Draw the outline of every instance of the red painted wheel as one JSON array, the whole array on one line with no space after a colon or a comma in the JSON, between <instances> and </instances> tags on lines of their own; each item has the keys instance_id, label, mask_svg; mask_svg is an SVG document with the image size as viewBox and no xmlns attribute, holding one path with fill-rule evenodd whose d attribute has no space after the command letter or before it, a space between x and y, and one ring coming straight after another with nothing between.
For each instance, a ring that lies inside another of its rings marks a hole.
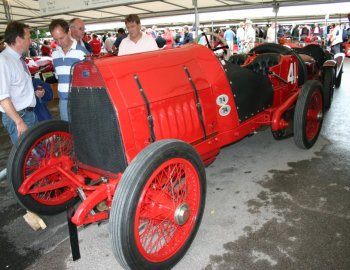
<instances>
[{"instance_id":1,"label":"red painted wheel","mask_svg":"<svg viewBox=\"0 0 350 270\"><path fill-rule=\"evenodd\" d=\"M315 143L319 135L322 126L324 113L323 92L321 83L317 81L307 81L303 86L299 97L297 101L295 110L294 119L294 140L297 146L304 149L308 149L312 147Z\"/></svg>"},{"instance_id":2,"label":"red painted wheel","mask_svg":"<svg viewBox=\"0 0 350 270\"><path fill-rule=\"evenodd\" d=\"M170 269L183 257L194 238L200 224L204 209L205 195L205 173L204 166L197 152L188 144L174 140L162 140L154 143L142 151L127 168L117 189L113 202L110 219L113 251L117 259L123 267L131 269Z\"/></svg>"},{"instance_id":3,"label":"red painted wheel","mask_svg":"<svg viewBox=\"0 0 350 270\"><path fill-rule=\"evenodd\" d=\"M10 189L21 205L30 211L41 214L56 214L65 210L68 203L78 194L66 183L64 178L57 172L50 173L49 175L39 179L30 189L30 194L23 196L18 191L24 180L41 168L63 157L62 162L67 162L67 165L72 164L72 144L71 137L68 131L68 123L63 121L45 121L30 129L21 137L17 145L15 145L11 151L8 162L8 180Z\"/></svg>"},{"instance_id":4,"label":"red painted wheel","mask_svg":"<svg viewBox=\"0 0 350 270\"><path fill-rule=\"evenodd\" d=\"M137 247L143 257L154 262L161 262L171 257L179 251L189 237L195 223L195 219L198 215L200 199L200 184L195 167L186 159L174 158L162 163L151 176L145 186L141 195L137 206L134 227L134 231Z\"/></svg>"}]
</instances>

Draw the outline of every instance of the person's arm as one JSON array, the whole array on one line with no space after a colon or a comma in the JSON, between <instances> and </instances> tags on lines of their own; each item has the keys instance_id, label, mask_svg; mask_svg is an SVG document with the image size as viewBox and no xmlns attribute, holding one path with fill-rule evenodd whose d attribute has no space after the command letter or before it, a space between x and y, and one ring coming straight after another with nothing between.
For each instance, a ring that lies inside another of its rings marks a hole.
<instances>
[{"instance_id":1,"label":"person's arm","mask_svg":"<svg viewBox=\"0 0 350 270\"><path fill-rule=\"evenodd\" d=\"M112 51L113 53L117 53L117 49L114 43L112 46Z\"/></svg>"},{"instance_id":2,"label":"person's arm","mask_svg":"<svg viewBox=\"0 0 350 270\"><path fill-rule=\"evenodd\" d=\"M126 50L125 45L127 43L123 42L124 40L120 43L118 50L118 54L119 56L124 55L126 54Z\"/></svg>"},{"instance_id":3,"label":"person's arm","mask_svg":"<svg viewBox=\"0 0 350 270\"><path fill-rule=\"evenodd\" d=\"M39 82L39 85L41 85L43 90L44 90L44 95L40 98L43 98L41 99L47 102L52 100L53 98L53 94L52 89L50 85L50 84L43 82Z\"/></svg>"},{"instance_id":4,"label":"person's arm","mask_svg":"<svg viewBox=\"0 0 350 270\"><path fill-rule=\"evenodd\" d=\"M11 98L6 98L2 100L1 99L0 104L7 115L9 117L15 122L17 130L18 136L19 138L28 128L24 121L23 120L20 116L15 109L13 104L10 99Z\"/></svg>"}]
</instances>

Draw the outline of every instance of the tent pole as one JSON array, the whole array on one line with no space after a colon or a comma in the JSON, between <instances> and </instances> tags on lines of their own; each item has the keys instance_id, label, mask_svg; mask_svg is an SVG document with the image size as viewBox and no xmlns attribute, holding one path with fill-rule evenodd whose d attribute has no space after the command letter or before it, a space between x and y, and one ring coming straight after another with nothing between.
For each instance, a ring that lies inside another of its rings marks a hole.
<instances>
[{"instance_id":1,"label":"tent pole","mask_svg":"<svg viewBox=\"0 0 350 270\"><path fill-rule=\"evenodd\" d=\"M199 17L197 5L197 0L192 0L195 11L195 37L199 36L198 35L199 21Z\"/></svg>"},{"instance_id":2,"label":"tent pole","mask_svg":"<svg viewBox=\"0 0 350 270\"><path fill-rule=\"evenodd\" d=\"M273 7L273 12L275 12L275 42L277 45L277 14L279 10L279 3L275 2L277 1L275 0L274 1L272 5Z\"/></svg>"},{"instance_id":3,"label":"tent pole","mask_svg":"<svg viewBox=\"0 0 350 270\"><path fill-rule=\"evenodd\" d=\"M9 2L9 0L2 0L4 6L5 16L8 22L9 22L12 20L11 16L12 18L10 10L11 8Z\"/></svg>"}]
</instances>

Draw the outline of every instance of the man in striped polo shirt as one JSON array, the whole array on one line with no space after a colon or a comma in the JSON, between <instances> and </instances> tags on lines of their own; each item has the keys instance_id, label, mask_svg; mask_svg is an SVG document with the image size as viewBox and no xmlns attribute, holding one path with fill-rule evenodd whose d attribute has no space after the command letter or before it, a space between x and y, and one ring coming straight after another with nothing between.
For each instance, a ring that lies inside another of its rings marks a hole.
<instances>
[{"instance_id":1,"label":"man in striped polo shirt","mask_svg":"<svg viewBox=\"0 0 350 270\"><path fill-rule=\"evenodd\" d=\"M49 30L53 38L56 42L57 46L56 50L52 54L53 63L55 70L56 76L58 79L59 108L60 112L60 116L62 120L68 121L68 95L69 87L71 80L71 75L70 71L73 64L79 61L84 59L85 55L90 54L82 45L77 44L77 41L72 39L71 36L68 23L62 19L56 19L51 22L49 26Z\"/></svg>"}]
</instances>

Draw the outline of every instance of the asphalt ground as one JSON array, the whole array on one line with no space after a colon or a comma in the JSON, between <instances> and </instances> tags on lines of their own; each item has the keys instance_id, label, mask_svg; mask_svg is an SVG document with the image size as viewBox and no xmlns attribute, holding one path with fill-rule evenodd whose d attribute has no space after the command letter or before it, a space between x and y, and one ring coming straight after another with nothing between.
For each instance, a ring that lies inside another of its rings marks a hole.
<instances>
[{"instance_id":1,"label":"asphalt ground","mask_svg":"<svg viewBox=\"0 0 350 270\"><path fill-rule=\"evenodd\" d=\"M274 141L270 131L266 130L223 149L215 162L206 168L207 180L207 191L206 206L202 222L197 235L191 247L184 257L173 269L177 270L190 269L220 270L233 269L350 269L350 138L350 90L350 59L346 59L341 87L335 90L332 107L325 117L321 136L313 148L309 150L301 150L296 147L292 138L281 141ZM49 227L45 230L33 231L23 220L24 211L11 196L5 180L0 182L0 269L70 269L74 270L121 269L114 257L111 249L108 222L99 225L91 225L78 231L82 259L72 262L65 214L54 216L41 216ZM1 124L0 131L0 170L5 167L11 145ZM54 114L57 118L56 103L51 105Z\"/></svg>"}]
</instances>

